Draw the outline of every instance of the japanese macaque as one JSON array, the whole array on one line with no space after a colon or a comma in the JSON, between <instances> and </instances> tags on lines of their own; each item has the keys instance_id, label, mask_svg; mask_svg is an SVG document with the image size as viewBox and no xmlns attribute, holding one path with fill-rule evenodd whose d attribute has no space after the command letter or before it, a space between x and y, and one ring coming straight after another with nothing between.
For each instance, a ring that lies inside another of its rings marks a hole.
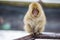
<instances>
[{"instance_id":1,"label":"japanese macaque","mask_svg":"<svg viewBox=\"0 0 60 40\"><path fill-rule=\"evenodd\" d=\"M24 18L24 27L25 31L26 31L31 34L39 34L43 32L45 27L46 21L45 13L44 12L42 8L41 4L40 4L36 2L32 3L29 5L29 8Z\"/></svg>"}]
</instances>

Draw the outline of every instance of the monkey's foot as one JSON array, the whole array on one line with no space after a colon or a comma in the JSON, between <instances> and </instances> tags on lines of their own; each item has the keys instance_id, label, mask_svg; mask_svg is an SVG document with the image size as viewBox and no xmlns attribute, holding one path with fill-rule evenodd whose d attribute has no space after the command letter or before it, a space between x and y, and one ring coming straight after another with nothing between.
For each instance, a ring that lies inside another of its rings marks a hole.
<instances>
[{"instance_id":1,"label":"monkey's foot","mask_svg":"<svg viewBox=\"0 0 60 40\"><path fill-rule=\"evenodd\" d=\"M37 34L36 36L36 33L33 33L32 36L34 38L36 38Z\"/></svg>"},{"instance_id":2,"label":"monkey's foot","mask_svg":"<svg viewBox=\"0 0 60 40\"><path fill-rule=\"evenodd\" d=\"M42 33L34 33L33 32L32 37L35 38L40 35L42 35Z\"/></svg>"}]
</instances>

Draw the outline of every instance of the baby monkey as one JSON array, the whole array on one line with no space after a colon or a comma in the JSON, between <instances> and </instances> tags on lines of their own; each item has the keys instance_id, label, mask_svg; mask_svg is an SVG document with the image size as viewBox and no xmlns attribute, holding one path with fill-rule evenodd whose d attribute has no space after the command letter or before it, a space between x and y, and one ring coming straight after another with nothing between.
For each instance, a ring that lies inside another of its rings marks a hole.
<instances>
[{"instance_id":1,"label":"baby monkey","mask_svg":"<svg viewBox=\"0 0 60 40\"><path fill-rule=\"evenodd\" d=\"M31 34L35 34L34 35L36 34L37 35L43 32L45 27L46 21L46 17L41 5L42 4L40 4L36 2L32 3L29 5L29 8L24 18L24 27L25 31L26 31Z\"/></svg>"}]
</instances>

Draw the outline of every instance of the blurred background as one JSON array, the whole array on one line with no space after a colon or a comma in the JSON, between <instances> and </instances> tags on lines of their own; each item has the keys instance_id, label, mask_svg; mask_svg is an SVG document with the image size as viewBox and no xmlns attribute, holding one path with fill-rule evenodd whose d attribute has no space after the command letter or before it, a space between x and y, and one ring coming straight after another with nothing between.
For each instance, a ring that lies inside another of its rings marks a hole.
<instances>
[{"instance_id":1,"label":"blurred background","mask_svg":"<svg viewBox=\"0 0 60 40\"><path fill-rule=\"evenodd\" d=\"M35 1L39 2L42 6L45 13L47 19L47 23L45 28L45 32L56 32L60 33L60 0L48 0L50 1L46 0L40 0L42 1L38 0L29 0L31 1L24 0L26 1L22 0L16 0L10 1L12 0L6 1L2 0L4 1L0 1L0 30L19 30L20 32L20 30L24 31L23 27L24 25L23 20L24 16L26 13L28 9L28 7L30 3Z\"/></svg>"},{"instance_id":2,"label":"blurred background","mask_svg":"<svg viewBox=\"0 0 60 40\"><path fill-rule=\"evenodd\" d=\"M22 37L26 36L28 34L24 31L23 27L24 25L23 20L24 16L26 13L28 9L29 4L32 2L39 2L42 6L46 16L47 22L45 27L45 31L43 32L46 32L53 33L51 32L56 33L60 33L60 0L0 0L0 40L11 40Z\"/></svg>"}]
</instances>

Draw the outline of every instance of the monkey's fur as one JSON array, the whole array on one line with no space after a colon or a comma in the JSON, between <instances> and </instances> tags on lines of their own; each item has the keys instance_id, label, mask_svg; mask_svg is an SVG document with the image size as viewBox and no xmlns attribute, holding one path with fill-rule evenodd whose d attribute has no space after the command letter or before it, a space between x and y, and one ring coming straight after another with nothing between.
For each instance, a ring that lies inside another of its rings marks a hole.
<instances>
[{"instance_id":1,"label":"monkey's fur","mask_svg":"<svg viewBox=\"0 0 60 40\"><path fill-rule=\"evenodd\" d=\"M38 34L44 31L45 26L46 22L46 18L43 10L41 4L40 4L36 2L32 3L29 5L29 8L24 18L24 27L25 31L26 31L31 34L35 34L34 33ZM39 14L35 14L38 16L34 16L32 12L35 7L39 12L37 13Z\"/></svg>"}]
</instances>

